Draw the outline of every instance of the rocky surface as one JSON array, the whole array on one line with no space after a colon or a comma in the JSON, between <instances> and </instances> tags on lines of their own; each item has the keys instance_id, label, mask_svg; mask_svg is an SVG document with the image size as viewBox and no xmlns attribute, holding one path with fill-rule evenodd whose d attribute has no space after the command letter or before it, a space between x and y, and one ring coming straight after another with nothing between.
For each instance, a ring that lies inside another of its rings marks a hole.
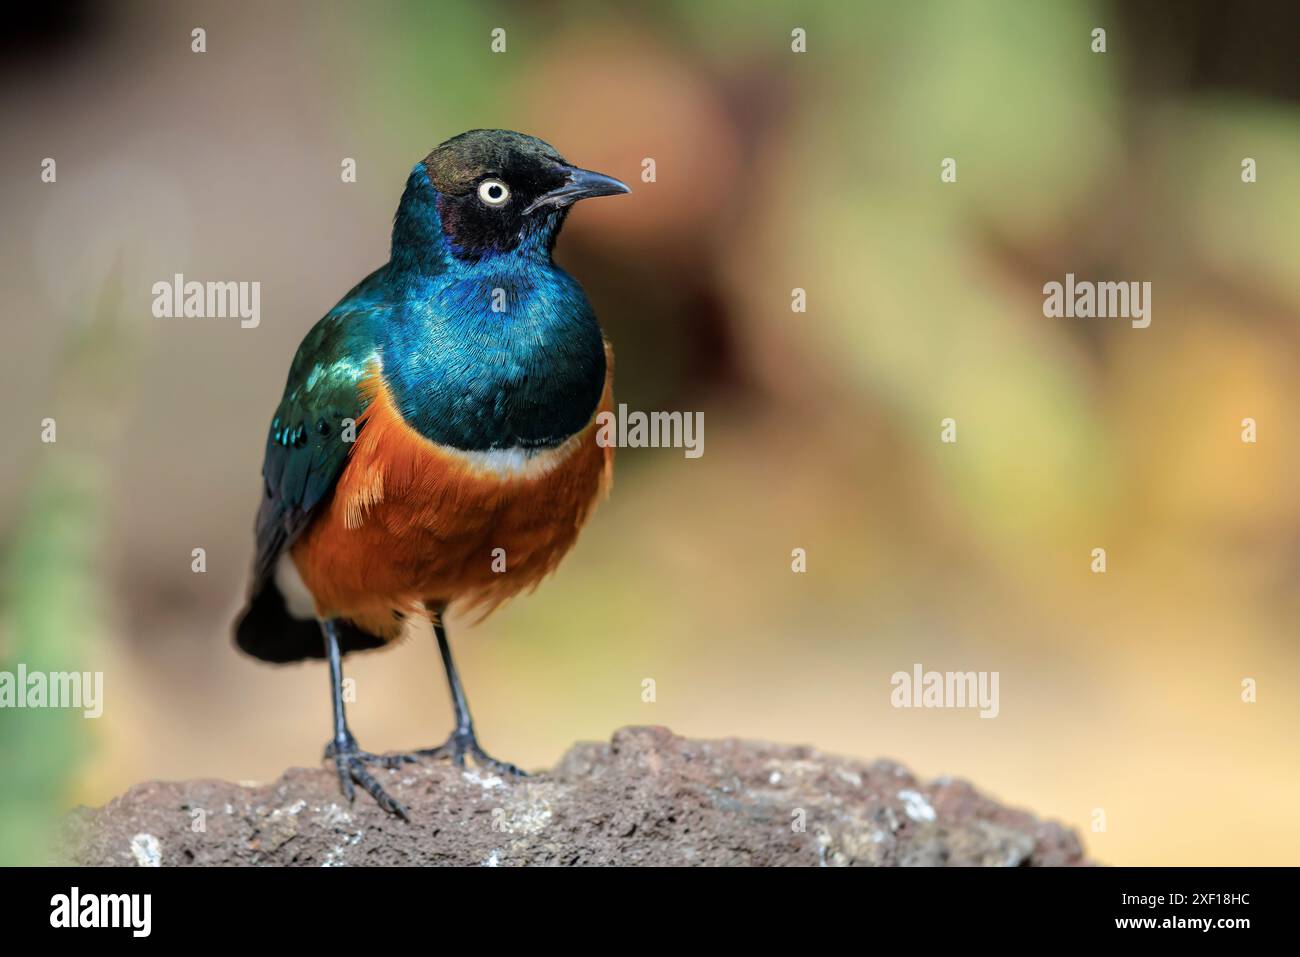
<instances>
[{"instance_id":1,"label":"rocky surface","mask_svg":"<svg viewBox=\"0 0 1300 957\"><path fill-rule=\"evenodd\" d=\"M1075 865L1087 862L1076 833L982 797L967 783L944 779L924 785L894 762L863 763L822 754L812 749L735 740L701 741L682 739L664 728L638 727L619 730L609 743L577 743L553 770L517 781L435 762L375 772L393 796L410 807L410 824L384 814L360 789L354 806L340 796L332 769L291 769L273 783L254 787L213 780L141 783L100 809L79 808L68 817L61 857L66 862L90 865L485 865L993 865Z\"/></svg>"}]
</instances>

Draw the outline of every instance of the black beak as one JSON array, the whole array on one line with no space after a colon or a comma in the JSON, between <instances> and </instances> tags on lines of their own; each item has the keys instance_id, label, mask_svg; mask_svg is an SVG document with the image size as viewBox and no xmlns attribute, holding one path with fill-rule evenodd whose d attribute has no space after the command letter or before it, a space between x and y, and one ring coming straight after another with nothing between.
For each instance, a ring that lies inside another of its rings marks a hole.
<instances>
[{"instance_id":1,"label":"black beak","mask_svg":"<svg viewBox=\"0 0 1300 957\"><path fill-rule=\"evenodd\" d=\"M544 206L565 207L581 199L618 194L629 193L631 189L620 181L600 173L575 167L561 167L566 179L563 185L540 196L524 209L523 214L527 215Z\"/></svg>"}]
</instances>

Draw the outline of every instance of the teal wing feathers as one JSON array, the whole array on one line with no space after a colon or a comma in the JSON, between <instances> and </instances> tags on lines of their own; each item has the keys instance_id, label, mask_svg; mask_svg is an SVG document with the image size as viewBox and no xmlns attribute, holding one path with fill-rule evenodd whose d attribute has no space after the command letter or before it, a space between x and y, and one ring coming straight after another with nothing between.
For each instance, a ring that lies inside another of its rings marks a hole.
<instances>
[{"instance_id":1,"label":"teal wing feathers","mask_svg":"<svg viewBox=\"0 0 1300 957\"><path fill-rule=\"evenodd\" d=\"M265 661L288 662L324 656L324 643L314 618L301 619L291 611L274 578L278 561L329 499L348 458L366 401L358 389L375 351L375 330L385 319L382 269L354 289L308 333L294 357L284 393L275 413L266 443L263 467L264 489L256 523L256 553L248 602L235 624L235 641L242 650ZM381 646L384 640L345 621L337 623L343 653Z\"/></svg>"},{"instance_id":2,"label":"teal wing feathers","mask_svg":"<svg viewBox=\"0 0 1300 957\"><path fill-rule=\"evenodd\" d=\"M263 467L264 493L257 520L254 587L272 573L278 558L307 526L317 509L327 500L344 467L366 403L358 389L374 354L372 327L383 307L364 295L364 282L318 323L305 338L294 358L281 402L277 407L266 443Z\"/></svg>"}]
</instances>

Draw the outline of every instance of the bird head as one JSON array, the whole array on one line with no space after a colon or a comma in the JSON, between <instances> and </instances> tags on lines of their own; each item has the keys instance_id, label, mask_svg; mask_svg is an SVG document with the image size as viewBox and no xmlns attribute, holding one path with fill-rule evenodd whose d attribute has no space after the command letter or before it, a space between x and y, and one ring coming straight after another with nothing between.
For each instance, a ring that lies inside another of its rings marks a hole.
<instances>
[{"instance_id":1,"label":"bird head","mask_svg":"<svg viewBox=\"0 0 1300 957\"><path fill-rule=\"evenodd\" d=\"M433 150L413 171L395 223L394 242L397 246L406 225L411 242L441 241L452 255L467 261L519 250L549 253L570 206L581 199L631 192L625 184L609 176L570 165L553 147L537 138L508 130L472 130L448 140ZM429 236L433 218L442 236Z\"/></svg>"}]
</instances>

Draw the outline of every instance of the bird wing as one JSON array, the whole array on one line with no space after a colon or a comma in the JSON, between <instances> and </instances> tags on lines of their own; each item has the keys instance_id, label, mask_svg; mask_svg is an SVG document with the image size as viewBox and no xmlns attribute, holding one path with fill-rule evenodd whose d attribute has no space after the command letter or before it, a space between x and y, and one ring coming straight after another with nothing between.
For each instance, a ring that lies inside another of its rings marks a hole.
<instances>
[{"instance_id":1,"label":"bird wing","mask_svg":"<svg viewBox=\"0 0 1300 957\"><path fill-rule=\"evenodd\" d=\"M302 342L294 358L283 395L272 422L266 444L263 467L264 493L256 521L256 553L252 591L256 592L273 573L279 557L304 530L331 493L343 469L360 426L359 420L368 402L358 388L375 354L373 331L386 306L367 293L367 287L375 285L373 275L355 289L314 326Z\"/></svg>"}]
</instances>

